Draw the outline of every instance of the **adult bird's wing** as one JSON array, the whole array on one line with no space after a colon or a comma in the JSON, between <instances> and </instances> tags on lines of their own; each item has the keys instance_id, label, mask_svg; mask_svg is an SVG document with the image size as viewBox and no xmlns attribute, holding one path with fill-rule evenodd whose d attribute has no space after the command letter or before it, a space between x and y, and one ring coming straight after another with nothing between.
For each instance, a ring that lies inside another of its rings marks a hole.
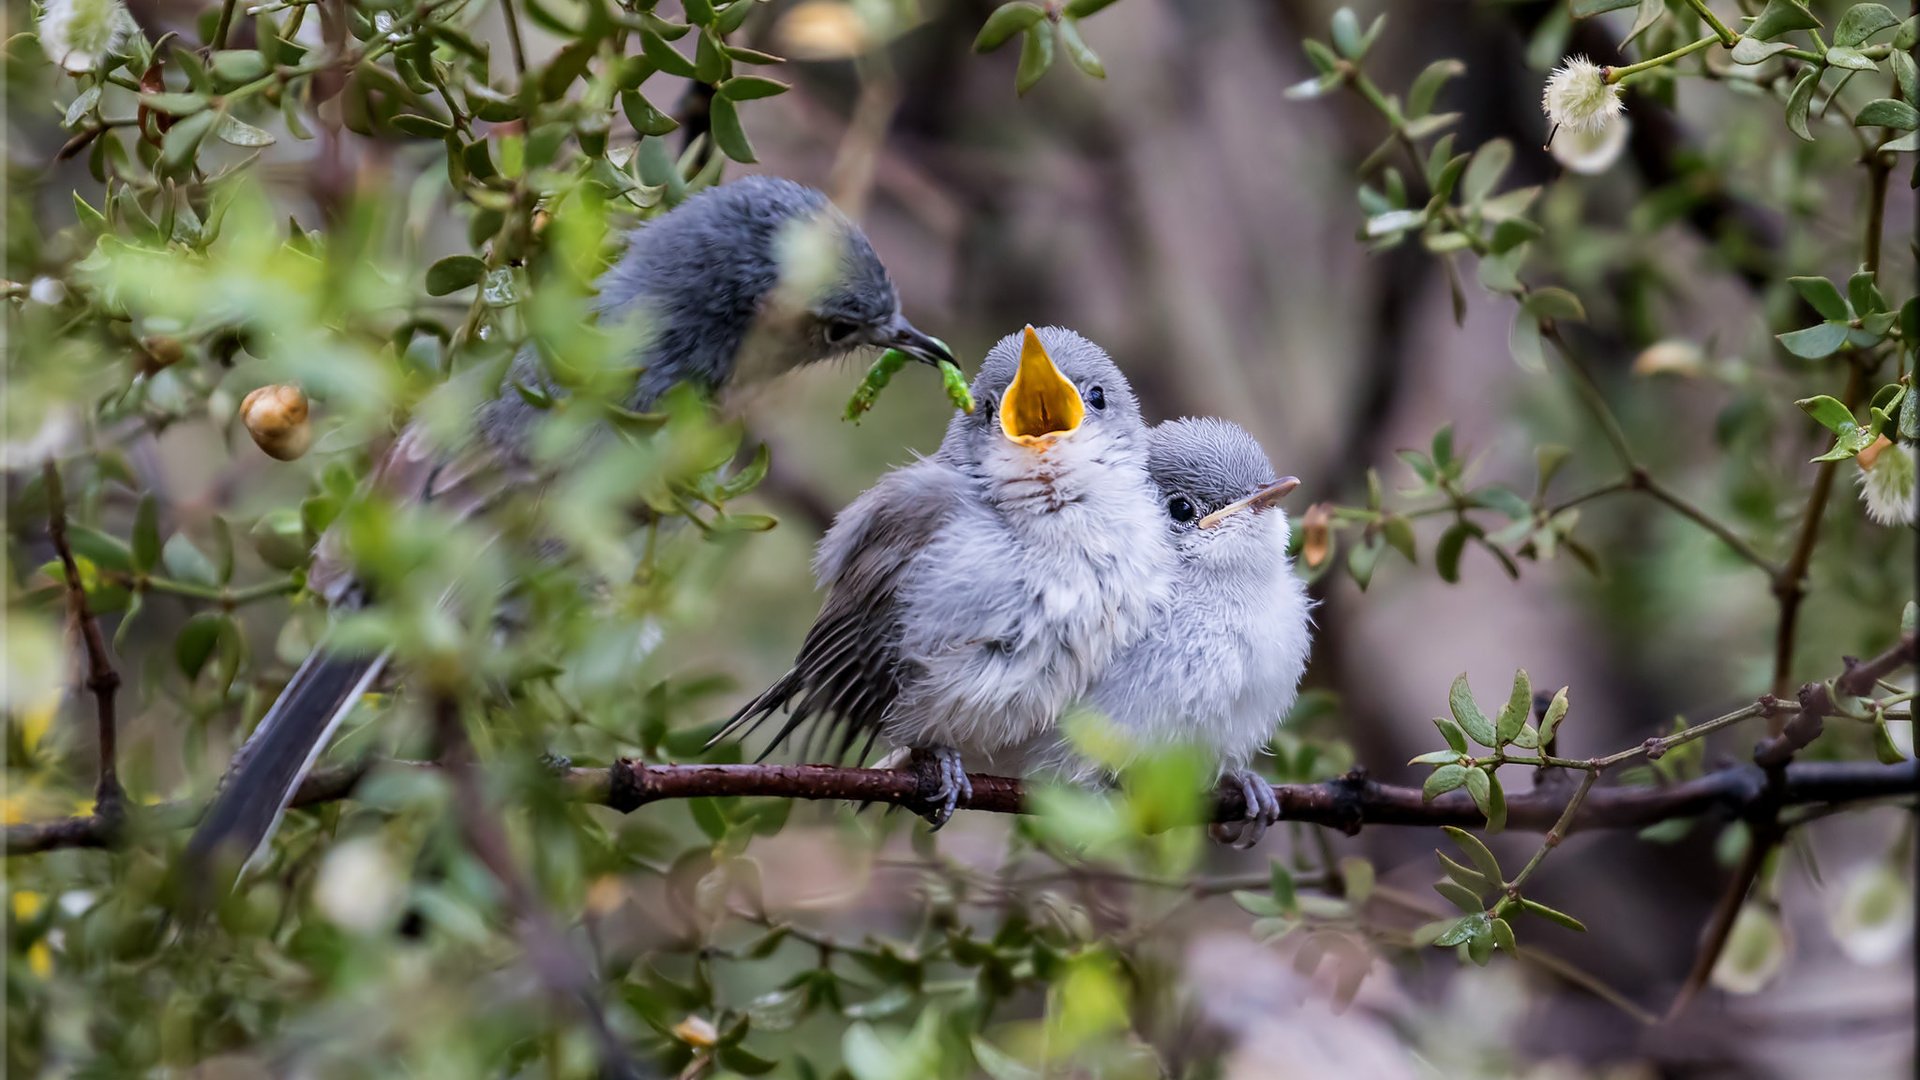
<instances>
[{"instance_id":1,"label":"adult bird's wing","mask_svg":"<svg viewBox=\"0 0 1920 1080\"><path fill-rule=\"evenodd\" d=\"M784 706L788 715L761 755L762 759L801 726L812 724L802 754L809 757L817 741L835 761L844 758L863 733L869 749L899 691L904 675L899 652L901 612L897 596L915 558L962 504L971 481L961 472L935 459L924 459L889 474L840 513L819 546L815 561L816 577L829 594L791 669L733 716L712 741L750 732Z\"/></svg>"}]
</instances>

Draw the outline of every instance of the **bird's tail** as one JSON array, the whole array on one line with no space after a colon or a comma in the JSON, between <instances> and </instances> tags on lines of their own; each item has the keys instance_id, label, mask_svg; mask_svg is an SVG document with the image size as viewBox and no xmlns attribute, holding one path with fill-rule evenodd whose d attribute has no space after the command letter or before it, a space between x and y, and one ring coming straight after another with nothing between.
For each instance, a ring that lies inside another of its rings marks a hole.
<instances>
[{"instance_id":1,"label":"bird's tail","mask_svg":"<svg viewBox=\"0 0 1920 1080\"><path fill-rule=\"evenodd\" d=\"M385 666L389 653L367 656L342 656L321 645L300 667L250 737L237 752L217 794L189 840L184 854L182 881L205 898L217 900L216 882L230 882L253 860L277 826L285 808L341 721Z\"/></svg>"}]
</instances>

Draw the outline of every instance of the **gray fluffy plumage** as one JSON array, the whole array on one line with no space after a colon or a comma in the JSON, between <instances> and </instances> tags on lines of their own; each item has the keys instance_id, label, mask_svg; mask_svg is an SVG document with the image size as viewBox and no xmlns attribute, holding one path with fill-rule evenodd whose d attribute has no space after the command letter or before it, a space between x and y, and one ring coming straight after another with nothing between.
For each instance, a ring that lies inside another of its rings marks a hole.
<instances>
[{"instance_id":1,"label":"gray fluffy plumage","mask_svg":"<svg viewBox=\"0 0 1920 1080\"><path fill-rule=\"evenodd\" d=\"M1172 565L1170 542L1146 470L1146 430L1133 394L1119 370L1100 348L1069 330L1047 327L1036 332L1060 371L1090 405L1081 427L1042 452L1004 436L995 409L1018 370L1022 336L1010 335L992 349L972 387L980 406L973 415L956 414L937 453L889 473L840 513L817 551L814 569L827 598L792 670L738 713L726 733L757 724L785 706L790 712L773 745L807 723L841 756L863 738L919 750L952 748L971 769L1019 772L1026 747L1033 746L1118 651L1144 632L1152 612L1164 604Z\"/></svg>"}]
</instances>

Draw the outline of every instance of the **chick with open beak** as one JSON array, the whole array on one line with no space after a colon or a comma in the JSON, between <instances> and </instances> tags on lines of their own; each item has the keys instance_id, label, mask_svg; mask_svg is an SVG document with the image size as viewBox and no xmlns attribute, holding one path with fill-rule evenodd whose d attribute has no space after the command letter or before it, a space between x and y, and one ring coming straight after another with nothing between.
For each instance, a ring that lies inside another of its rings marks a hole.
<instances>
[{"instance_id":1,"label":"chick with open beak","mask_svg":"<svg viewBox=\"0 0 1920 1080\"><path fill-rule=\"evenodd\" d=\"M1018 770L1017 753L1046 732L1116 654L1144 634L1154 613L1165 606L1174 565L1172 537L1147 472L1147 432L1131 388L1104 351L1071 330L1028 327L992 348L971 388L978 408L954 416L938 452L886 475L838 516L816 554L815 569L828 596L791 672L739 712L722 736L788 709L774 744L805 724L839 756L882 737L914 761L930 820L939 826L972 794L965 772Z\"/></svg>"},{"instance_id":2,"label":"chick with open beak","mask_svg":"<svg viewBox=\"0 0 1920 1080\"><path fill-rule=\"evenodd\" d=\"M1092 706L1112 719L1141 750L1176 742L1197 743L1217 756L1223 782L1243 794L1247 818L1213 827L1214 837L1237 847L1250 847L1281 814L1271 786L1247 766L1292 707L1308 655L1311 635L1310 600L1286 553L1290 528L1279 501L1300 483L1291 476L1277 479L1264 451L1244 428L1215 418L1165 422L1152 430L1149 468L1160 498L1163 527L1178 556L1171 603L1160 610L1148 632L1111 662L1088 697Z\"/></svg>"}]
</instances>

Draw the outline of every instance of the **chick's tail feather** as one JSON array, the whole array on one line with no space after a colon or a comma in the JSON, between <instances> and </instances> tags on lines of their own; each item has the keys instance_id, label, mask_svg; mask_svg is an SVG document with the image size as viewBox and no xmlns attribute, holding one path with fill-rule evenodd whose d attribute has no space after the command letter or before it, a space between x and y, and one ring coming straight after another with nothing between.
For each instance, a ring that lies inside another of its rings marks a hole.
<instances>
[{"instance_id":1,"label":"chick's tail feather","mask_svg":"<svg viewBox=\"0 0 1920 1080\"><path fill-rule=\"evenodd\" d=\"M286 807L344 717L383 670L390 655L346 656L330 651L323 643L298 669L255 730L238 751L216 795L187 844L184 855L182 881L202 899L217 900L224 889L256 857L277 826Z\"/></svg>"}]
</instances>

